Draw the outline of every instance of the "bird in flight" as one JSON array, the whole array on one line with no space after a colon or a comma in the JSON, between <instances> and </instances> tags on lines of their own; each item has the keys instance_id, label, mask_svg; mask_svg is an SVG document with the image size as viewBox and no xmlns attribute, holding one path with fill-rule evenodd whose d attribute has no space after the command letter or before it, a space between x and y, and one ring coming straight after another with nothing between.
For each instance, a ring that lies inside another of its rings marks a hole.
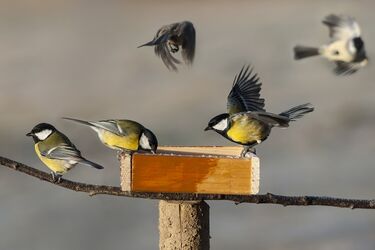
<instances>
[{"instance_id":1,"label":"bird in flight","mask_svg":"<svg viewBox=\"0 0 375 250\"><path fill-rule=\"evenodd\" d=\"M359 25L353 17L348 16L331 14L325 17L323 21L323 24L327 25L329 29L329 34L331 39L330 43L319 47L297 46L294 47L294 56L296 60L319 55L327 59L336 63L336 67L333 71L338 75L349 75L354 73L363 67L367 65L368 61L363 40L361 37L361 31Z\"/></svg>"},{"instance_id":2,"label":"bird in flight","mask_svg":"<svg viewBox=\"0 0 375 250\"><path fill-rule=\"evenodd\" d=\"M177 71L177 67L176 64L180 64L182 62L172 55L181 50L181 55L183 60L185 64L190 65L193 63L195 52L196 34L195 29L192 23L188 21L184 21L182 22L174 23L167 25L162 26L157 32L153 40L144 44L139 46L138 48L146 46L154 46L154 50L156 55L160 57L168 69L172 70Z\"/></svg>"}]
</instances>

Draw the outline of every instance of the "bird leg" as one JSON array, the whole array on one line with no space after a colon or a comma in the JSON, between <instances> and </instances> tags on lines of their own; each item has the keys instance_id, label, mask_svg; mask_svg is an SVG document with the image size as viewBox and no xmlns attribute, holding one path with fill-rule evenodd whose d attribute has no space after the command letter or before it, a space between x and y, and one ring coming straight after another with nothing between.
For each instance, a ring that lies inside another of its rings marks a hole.
<instances>
[{"instance_id":1,"label":"bird leg","mask_svg":"<svg viewBox=\"0 0 375 250\"><path fill-rule=\"evenodd\" d=\"M56 183L60 183L61 181L61 177L63 176L54 172L51 172L53 182Z\"/></svg>"},{"instance_id":2,"label":"bird leg","mask_svg":"<svg viewBox=\"0 0 375 250\"><path fill-rule=\"evenodd\" d=\"M250 145L248 146L244 146L243 150L242 151L240 156L244 158L248 152L253 153L255 156L256 154L256 149L252 147L256 146L254 145Z\"/></svg>"}]
</instances>

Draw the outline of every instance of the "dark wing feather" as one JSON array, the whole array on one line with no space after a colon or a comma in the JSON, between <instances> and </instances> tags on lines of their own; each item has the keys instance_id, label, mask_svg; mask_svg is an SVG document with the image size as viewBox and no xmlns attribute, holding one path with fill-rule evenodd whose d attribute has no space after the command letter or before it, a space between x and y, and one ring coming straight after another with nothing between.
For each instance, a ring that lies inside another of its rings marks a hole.
<instances>
[{"instance_id":1,"label":"dark wing feather","mask_svg":"<svg viewBox=\"0 0 375 250\"><path fill-rule=\"evenodd\" d=\"M182 40L182 52L181 52L184 62L189 65L193 63L194 58L195 54L196 34L195 29L192 23L187 21L183 22L179 25L178 37L179 36L180 36Z\"/></svg>"},{"instance_id":2,"label":"dark wing feather","mask_svg":"<svg viewBox=\"0 0 375 250\"><path fill-rule=\"evenodd\" d=\"M335 74L340 75L350 75L356 72L357 72L360 67L360 64L358 63L349 63L341 61L336 61L336 65L337 65L335 69L334 70Z\"/></svg>"},{"instance_id":3,"label":"dark wing feather","mask_svg":"<svg viewBox=\"0 0 375 250\"><path fill-rule=\"evenodd\" d=\"M256 73L252 74L252 70L253 69L249 70L249 66L244 66L241 70L239 74L235 77L231 91L228 96L227 101L227 109L229 114L233 114L241 112L252 111L265 111L264 106L264 99L260 98L261 84L259 81L259 78Z\"/></svg>"},{"instance_id":4,"label":"dark wing feather","mask_svg":"<svg viewBox=\"0 0 375 250\"><path fill-rule=\"evenodd\" d=\"M167 44L168 40L172 34L178 24L174 23L175 24L166 25L160 28L157 32L156 37L163 37L163 39L158 39L157 38L158 42L155 46L154 50L156 55L160 57L168 69L172 70L177 71L177 69L176 64L180 64L180 61L174 57L172 55L170 52Z\"/></svg>"},{"instance_id":5,"label":"dark wing feather","mask_svg":"<svg viewBox=\"0 0 375 250\"><path fill-rule=\"evenodd\" d=\"M290 119L287 117L276 114L265 112L259 111L261 112L252 112L248 113L248 115L260 121L272 126L280 126L284 127L288 126Z\"/></svg>"},{"instance_id":6,"label":"dark wing feather","mask_svg":"<svg viewBox=\"0 0 375 250\"><path fill-rule=\"evenodd\" d=\"M331 14L332 15L328 15L323 21L323 24L327 25L329 29L329 33L331 38L335 40L348 39L350 39L354 37L359 37L361 33L360 28L358 24L353 17L341 15L337 15Z\"/></svg>"},{"instance_id":7,"label":"dark wing feather","mask_svg":"<svg viewBox=\"0 0 375 250\"><path fill-rule=\"evenodd\" d=\"M162 44L156 45L154 50L156 55L160 57L168 69L172 70L177 71L177 69L176 64L180 64L181 63L179 60L172 56L166 43L164 43Z\"/></svg>"}]
</instances>

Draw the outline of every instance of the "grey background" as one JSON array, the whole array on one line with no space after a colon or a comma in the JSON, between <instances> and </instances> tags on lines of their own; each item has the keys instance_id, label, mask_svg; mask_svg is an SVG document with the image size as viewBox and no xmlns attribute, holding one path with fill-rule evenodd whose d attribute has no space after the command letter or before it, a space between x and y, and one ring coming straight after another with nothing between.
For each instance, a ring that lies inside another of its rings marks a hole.
<instances>
[{"instance_id":1,"label":"grey background","mask_svg":"<svg viewBox=\"0 0 375 250\"><path fill-rule=\"evenodd\" d=\"M46 170L34 153L32 141L24 135L39 122L49 122L68 135L86 157L105 166L103 172L79 166L65 176L70 179L92 183L119 185L119 170L115 152L103 147L90 129L61 120L62 115L86 119L127 118L137 120L152 129L157 134L161 145L234 145L212 132L203 132L210 117L225 111L226 98L234 78L244 63L252 63L263 82L262 96L266 98L266 108L271 111L280 112L294 105L311 101L317 110L286 130L274 129L268 141L258 147L258 154L261 159L261 193L328 195L343 197L374 198L375 106L374 72L372 64L351 77L337 77L331 73L333 65L319 58L297 62L292 60L292 48L295 44L318 45L328 41L328 30L321 25L321 18L330 13L352 14L360 22L370 59L374 57L374 1L368 1L183 1L134 1L62 0L50 1L36 0L22 1L0 0L0 154ZM99 196L91 198L86 195L65 190L4 168L0 168L0 249L157 249L157 201ZM373 211L317 207L282 207L271 205L235 205L230 202L209 202L211 209L211 249L375 249L375 215ZM155 57L151 48L135 49L139 45L151 39L159 26L180 20L190 20L195 24L197 32L196 61L192 68L181 67L178 74L168 71L159 58Z\"/></svg>"}]
</instances>

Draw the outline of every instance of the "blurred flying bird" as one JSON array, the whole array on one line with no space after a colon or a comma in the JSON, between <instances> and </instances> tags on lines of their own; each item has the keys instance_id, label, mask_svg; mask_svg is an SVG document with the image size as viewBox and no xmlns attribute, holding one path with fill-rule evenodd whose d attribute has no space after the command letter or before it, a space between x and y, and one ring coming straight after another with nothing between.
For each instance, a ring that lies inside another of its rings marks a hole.
<instances>
[{"instance_id":1,"label":"blurred flying bird","mask_svg":"<svg viewBox=\"0 0 375 250\"><path fill-rule=\"evenodd\" d=\"M244 157L248 151L268 138L272 128L277 127L283 128L288 127L290 121L294 121L315 110L310 104L303 104L292 108L279 114L270 113L265 111L264 106L264 99L260 97L261 84L257 75L247 66L242 68L240 72L234 79L233 86L227 98L227 113L216 116L210 120L205 130L213 130L228 139L244 146L241 156Z\"/></svg>"},{"instance_id":2,"label":"blurred flying bird","mask_svg":"<svg viewBox=\"0 0 375 250\"><path fill-rule=\"evenodd\" d=\"M35 151L38 156L43 163L52 171L51 173L54 181L59 181L62 175L74 167L78 163L91 166L97 169L103 169L103 167L82 157L80 152L63 133L59 132L56 128L49 124L45 123L40 123L33 128L27 135L32 137L35 143Z\"/></svg>"},{"instance_id":3,"label":"blurred flying bird","mask_svg":"<svg viewBox=\"0 0 375 250\"><path fill-rule=\"evenodd\" d=\"M149 130L142 125L137 122L129 120L113 120L91 121L86 121L70 118L62 118L64 119L73 121L90 127L97 133L99 138L104 145L108 147L116 150L125 151L135 151L142 150L149 151L156 154L158 143L156 136Z\"/></svg>"},{"instance_id":4,"label":"blurred flying bird","mask_svg":"<svg viewBox=\"0 0 375 250\"><path fill-rule=\"evenodd\" d=\"M319 55L327 59L336 63L336 67L333 71L338 75L349 75L354 73L362 67L366 66L368 62L365 50L364 42L361 37L360 27L353 17L347 16L330 14L323 20L323 24L328 25L331 41L329 44L321 46L317 48L313 47L299 46L294 47L295 59L297 60L313 56Z\"/></svg>"},{"instance_id":5,"label":"blurred flying bird","mask_svg":"<svg viewBox=\"0 0 375 250\"><path fill-rule=\"evenodd\" d=\"M167 25L162 26L157 32L153 40L138 47L139 48L145 46L155 46L154 50L156 55L161 57L162 60L168 69L172 70L177 71L176 64L182 63L170 53L175 53L179 51L181 46L181 54L185 64L190 65L193 63L195 52L195 42L196 38L195 29L192 23L188 21L182 21L184 22L175 23Z\"/></svg>"}]
</instances>

